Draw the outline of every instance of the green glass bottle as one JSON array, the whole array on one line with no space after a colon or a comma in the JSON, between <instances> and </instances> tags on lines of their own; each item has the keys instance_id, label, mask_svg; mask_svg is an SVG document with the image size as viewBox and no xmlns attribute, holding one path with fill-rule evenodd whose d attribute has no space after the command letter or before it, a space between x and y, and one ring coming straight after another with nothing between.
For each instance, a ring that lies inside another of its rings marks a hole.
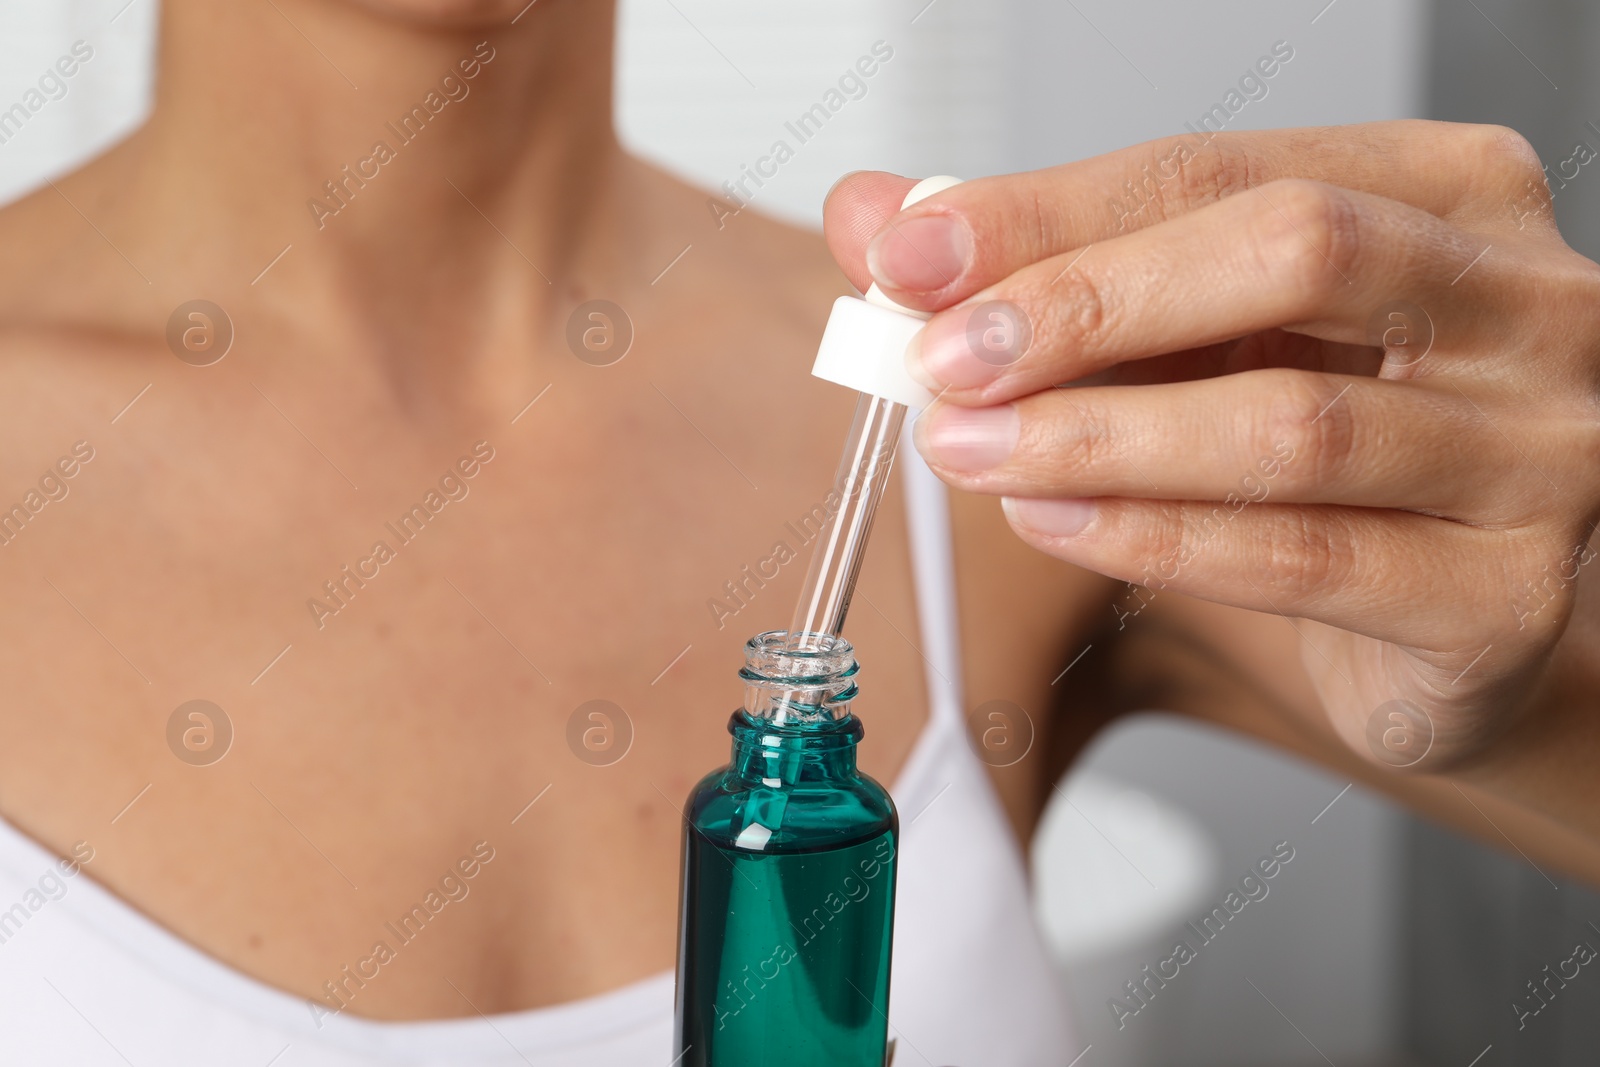
<instances>
[{"instance_id":1,"label":"green glass bottle","mask_svg":"<svg viewBox=\"0 0 1600 1067\"><path fill-rule=\"evenodd\" d=\"M847 704L856 695L854 650L843 638L809 633L798 643L782 630L753 637L746 646L746 700L730 721L732 761L697 783L686 806L677 984L677 1063L694 1067L883 1067L886 1060L888 996L898 831L898 819L887 790L857 770L856 749L864 731Z\"/></svg>"}]
</instances>

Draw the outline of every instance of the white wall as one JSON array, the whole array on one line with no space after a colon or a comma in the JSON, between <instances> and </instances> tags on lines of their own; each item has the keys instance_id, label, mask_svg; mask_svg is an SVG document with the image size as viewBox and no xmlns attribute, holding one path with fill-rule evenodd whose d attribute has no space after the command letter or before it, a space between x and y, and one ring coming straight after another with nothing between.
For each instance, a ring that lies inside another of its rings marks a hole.
<instances>
[{"instance_id":1,"label":"white wall","mask_svg":"<svg viewBox=\"0 0 1600 1067\"><path fill-rule=\"evenodd\" d=\"M1004 167L1009 85L992 74L1006 64L1005 5L948 0L887 3L880 0L809 0L802 4L753 6L746 0L620 0L617 116L620 133L631 147L705 187L716 189L783 139L796 153L754 197L756 207L793 221L817 225L824 193L842 173L856 169L891 169L910 174L949 172L971 175ZM893 54L866 83L865 95L845 102L817 135L803 144L784 124L815 104L879 41Z\"/></svg>"},{"instance_id":2,"label":"white wall","mask_svg":"<svg viewBox=\"0 0 1600 1067\"><path fill-rule=\"evenodd\" d=\"M1169 0L808 0L807 4L752 6L744 0L622 0L617 122L632 147L711 189L786 136L782 122L815 102L853 60L881 39L896 50L861 100L848 103L822 136L806 144L754 201L766 210L797 221L815 221L823 194L842 172L865 168L973 176L1065 162L1179 130L1231 89L1247 67L1279 40L1289 41L1297 56L1271 83L1267 97L1242 109L1229 128L1353 122L1418 113L1424 76L1422 0L1339 0L1312 24L1327 0L1225 0L1203 4Z\"/></svg>"},{"instance_id":3,"label":"white wall","mask_svg":"<svg viewBox=\"0 0 1600 1067\"><path fill-rule=\"evenodd\" d=\"M45 104L0 145L0 202L8 201L75 167L136 127L147 112L149 100L149 65L158 5L154 0L0 0L0 112L8 110L38 88L38 79L79 40L93 49L93 56L66 83L66 94Z\"/></svg>"}]
</instances>

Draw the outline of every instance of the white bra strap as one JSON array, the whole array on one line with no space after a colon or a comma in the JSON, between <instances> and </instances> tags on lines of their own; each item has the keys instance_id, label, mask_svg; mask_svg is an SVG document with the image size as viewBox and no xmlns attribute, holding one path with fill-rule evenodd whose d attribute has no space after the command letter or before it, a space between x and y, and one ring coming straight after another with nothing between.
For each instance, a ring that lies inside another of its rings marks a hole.
<instances>
[{"instance_id":1,"label":"white bra strap","mask_svg":"<svg viewBox=\"0 0 1600 1067\"><path fill-rule=\"evenodd\" d=\"M931 471L913 445L910 421L906 423L897 457L903 471L910 548L925 674L931 702L930 720L960 722L962 715L961 659L948 496L946 487Z\"/></svg>"}]
</instances>

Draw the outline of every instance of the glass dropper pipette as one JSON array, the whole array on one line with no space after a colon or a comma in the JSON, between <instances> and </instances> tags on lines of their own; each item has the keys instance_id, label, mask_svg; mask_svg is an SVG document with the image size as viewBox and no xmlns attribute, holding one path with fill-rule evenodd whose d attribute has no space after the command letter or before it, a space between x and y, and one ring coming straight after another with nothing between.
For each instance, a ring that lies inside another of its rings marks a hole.
<instances>
[{"instance_id":1,"label":"glass dropper pipette","mask_svg":"<svg viewBox=\"0 0 1600 1067\"><path fill-rule=\"evenodd\" d=\"M884 492L908 407L925 408L932 395L905 372L904 348L929 315L897 305L873 285L862 298L842 297L835 302L812 374L861 391L834 485L841 498L820 534L789 630L791 648L814 650L842 632L876 512ZM908 192L901 209L960 183L959 179L941 176L922 180Z\"/></svg>"},{"instance_id":2,"label":"glass dropper pipette","mask_svg":"<svg viewBox=\"0 0 1600 1067\"><path fill-rule=\"evenodd\" d=\"M819 536L789 630L793 647L814 650L820 637L841 635L876 512L884 492L907 410L906 405L863 391L857 403L852 424L833 485L842 498Z\"/></svg>"}]
</instances>

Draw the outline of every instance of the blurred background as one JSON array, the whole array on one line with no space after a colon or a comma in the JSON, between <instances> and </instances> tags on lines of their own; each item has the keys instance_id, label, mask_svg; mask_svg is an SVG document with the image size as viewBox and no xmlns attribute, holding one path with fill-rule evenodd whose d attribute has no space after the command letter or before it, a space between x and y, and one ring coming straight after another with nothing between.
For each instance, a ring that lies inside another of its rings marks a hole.
<instances>
[{"instance_id":1,"label":"blurred background","mask_svg":"<svg viewBox=\"0 0 1600 1067\"><path fill-rule=\"evenodd\" d=\"M1600 149L1600 7L1589 0L822 0L785 5L728 0L621 0L616 90L619 131L631 148L712 191L743 179L753 208L815 227L823 194L842 172L862 168L978 176L1069 161L1184 129L1222 103L1228 130L1420 117L1511 125L1532 139L1553 177L1557 222L1574 248L1600 258L1600 176L1570 164L1580 146ZM1600 975L1587 968L1522 1028L1513 1005L1582 941L1600 949L1600 896L1498 850L1422 823L1376 796L1252 744L1151 711L1104 735L1065 783L1040 828L1033 855L1039 921L1061 965L1086 1051L1081 1067L1121 1065L1412 1067L1559 1067L1600 1064ZM61 98L15 129L0 120L0 202L16 197L95 154L139 124L147 108L156 0L0 0L0 111L19 101L49 63L78 39L96 50ZM1145 1005L1125 988L1170 955L1180 929L1210 913L1258 860L1286 842L1295 858ZM781 140L793 154L758 186L745 175ZM1241 78L1264 55L1281 59L1274 77L1241 87ZM859 57L880 57L872 77L840 83ZM793 125L820 103L828 115L802 130Z\"/></svg>"}]
</instances>

